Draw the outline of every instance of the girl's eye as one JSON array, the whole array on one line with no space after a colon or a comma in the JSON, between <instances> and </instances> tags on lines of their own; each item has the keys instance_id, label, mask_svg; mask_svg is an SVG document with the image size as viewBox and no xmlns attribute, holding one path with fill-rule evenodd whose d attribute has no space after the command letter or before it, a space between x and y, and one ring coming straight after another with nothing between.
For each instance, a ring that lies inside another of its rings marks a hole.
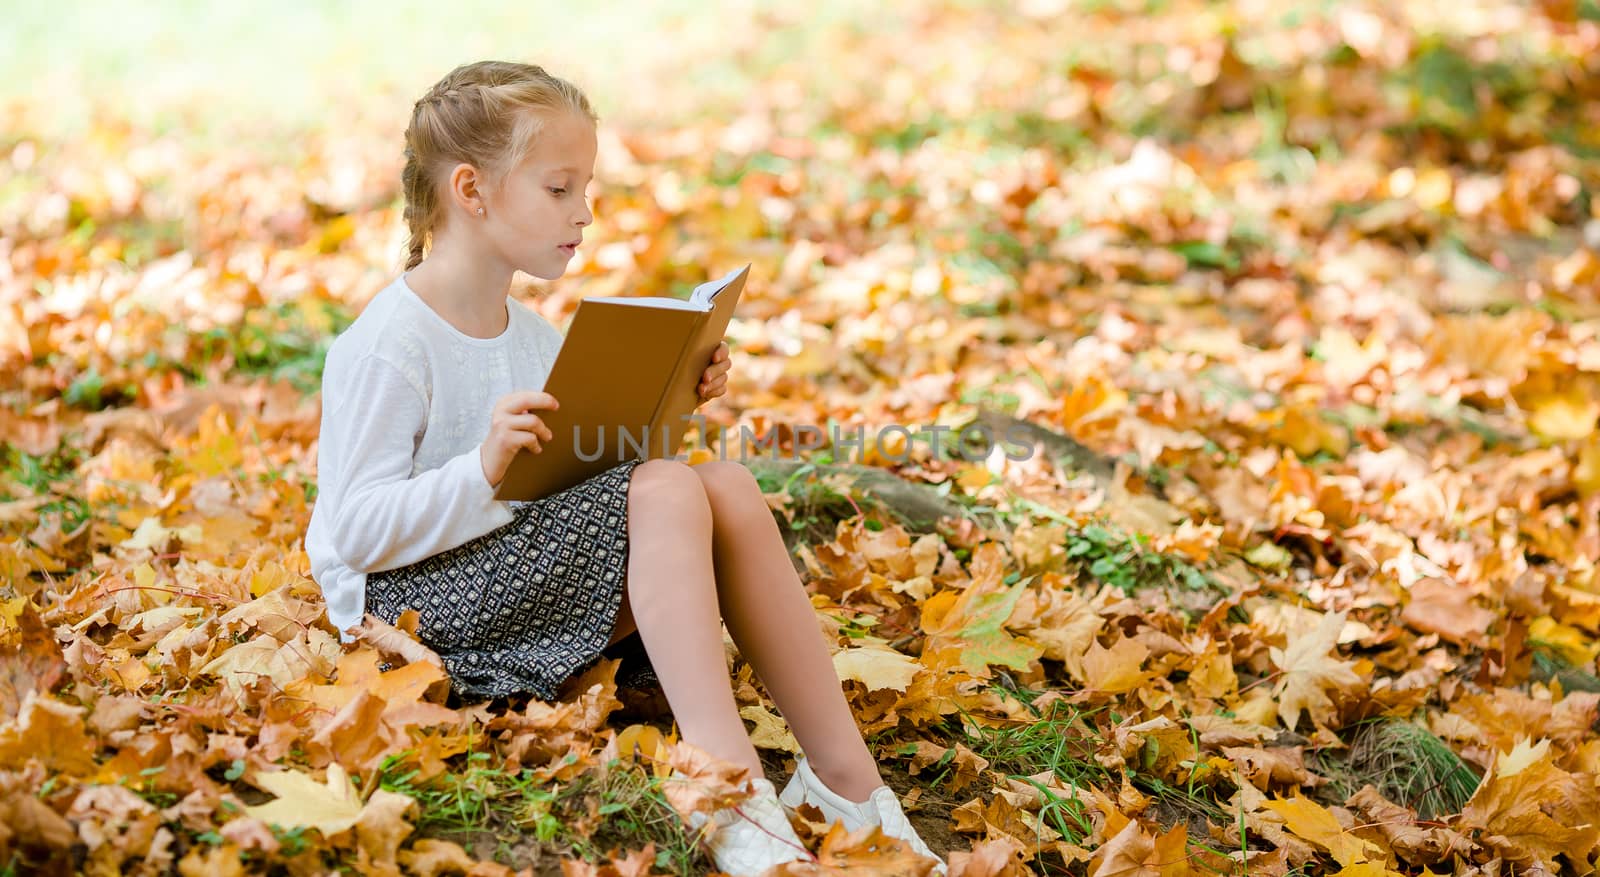
<instances>
[{"instance_id":1,"label":"girl's eye","mask_svg":"<svg viewBox=\"0 0 1600 877\"><path fill-rule=\"evenodd\" d=\"M549 190L550 191L558 196L565 193L567 189L556 187L550 187Z\"/></svg>"}]
</instances>

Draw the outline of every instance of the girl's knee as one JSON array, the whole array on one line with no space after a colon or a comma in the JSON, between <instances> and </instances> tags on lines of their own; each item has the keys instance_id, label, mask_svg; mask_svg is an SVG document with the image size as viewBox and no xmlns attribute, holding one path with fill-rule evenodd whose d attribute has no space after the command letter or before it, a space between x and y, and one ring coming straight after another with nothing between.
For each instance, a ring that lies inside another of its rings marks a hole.
<instances>
[{"instance_id":1,"label":"girl's knee","mask_svg":"<svg viewBox=\"0 0 1600 877\"><path fill-rule=\"evenodd\" d=\"M681 508L707 507L706 491L699 479L687 464L680 461L664 459L654 459L643 462L633 469L629 485L629 505L654 506L666 504Z\"/></svg>"},{"instance_id":2,"label":"girl's knee","mask_svg":"<svg viewBox=\"0 0 1600 877\"><path fill-rule=\"evenodd\" d=\"M717 502L742 498L761 498L761 490L753 473L743 464L733 461L712 461L689 467L704 486L704 491L713 502Z\"/></svg>"}]
</instances>

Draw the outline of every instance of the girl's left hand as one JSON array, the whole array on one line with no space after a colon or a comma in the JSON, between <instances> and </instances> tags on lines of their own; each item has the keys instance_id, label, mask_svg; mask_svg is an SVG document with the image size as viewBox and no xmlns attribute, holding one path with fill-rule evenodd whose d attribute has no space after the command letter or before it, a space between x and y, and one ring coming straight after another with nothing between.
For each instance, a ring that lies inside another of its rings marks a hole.
<instances>
[{"instance_id":1,"label":"girl's left hand","mask_svg":"<svg viewBox=\"0 0 1600 877\"><path fill-rule=\"evenodd\" d=\"M713 353L711 364L703 373L698 389L701 402L703 403L726 393L727 375L731 367L729 345L724 340Z\"/></svg>"}]
</instances>

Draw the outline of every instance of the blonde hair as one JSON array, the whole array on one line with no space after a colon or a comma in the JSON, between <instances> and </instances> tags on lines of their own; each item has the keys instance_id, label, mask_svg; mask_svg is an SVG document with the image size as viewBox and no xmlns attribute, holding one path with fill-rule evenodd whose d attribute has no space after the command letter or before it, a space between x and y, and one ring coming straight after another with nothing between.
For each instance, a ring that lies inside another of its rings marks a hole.
<instances>
[{"instance_id":1,"label":"blonde hair","mask_svg":"<svg viewBox=\"0 0 1600 877\"><path fill-rule=\"evenodd\" d=\"M444 170L461 162L472 164L487 176L491 188L498 186L505 173L522 160L546 121L559 111L573 111L597 124L598 118L584 93L570 82L549 73L537 65L512 62L482 61L456 67L416 102L405 135L405 165L401 175L405 201L404 218L408 228L406 271L419 265L432 234L443 216L439 188Z\"/></svg>"}]
</instances>

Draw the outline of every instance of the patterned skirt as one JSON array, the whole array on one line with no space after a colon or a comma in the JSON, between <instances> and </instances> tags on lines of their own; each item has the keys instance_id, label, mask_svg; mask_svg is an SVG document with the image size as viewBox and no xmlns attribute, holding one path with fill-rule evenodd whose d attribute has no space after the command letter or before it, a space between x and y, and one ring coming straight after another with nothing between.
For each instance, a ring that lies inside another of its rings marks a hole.
<instances>
[{"instance_id":1,"label":"patterned skirt","mask_svg":"<svg viewBox=\"0 0 1600 877\"><path fill-rule=\"evenodd\" d=\"M554 700L563 681L593 665L601 656L621 658L616 681L622 687L644 688L659 684L636 632L608 648L622 598L628 557L627 497L632 472L640 460L620 464L562 492L529 503L513 503L514 520L492 532L408 566L367 574L367 611L392 624L407 607L419 610L418 638L441 656L456 693L470 701L528 692L544 701Z\"/></svg>"}]
</instances>

